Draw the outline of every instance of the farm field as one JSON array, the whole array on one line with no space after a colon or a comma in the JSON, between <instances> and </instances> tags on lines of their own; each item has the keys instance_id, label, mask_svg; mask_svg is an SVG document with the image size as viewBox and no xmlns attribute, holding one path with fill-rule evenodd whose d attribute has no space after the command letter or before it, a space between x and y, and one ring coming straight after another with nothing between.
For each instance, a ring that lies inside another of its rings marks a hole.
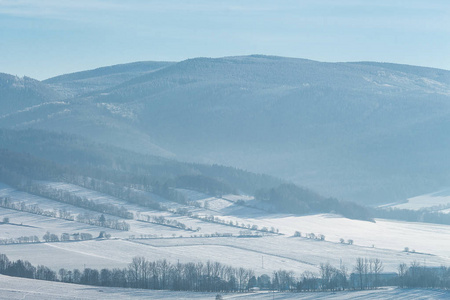
<instances>
[{"instance_id":1,"label":"farm field","mask_svg":"<svg viewBox=\"0 0 450 300\"><path fill-rule=\"evenodd\" d=\"M450 251L447 246L450 232L450 226L385 220L378 219L374 222L347 219L337 215L329 214L298 216L283 214L269 214L257 209L240 206L232 202L238 198L227 194L226 199L217 198L193 191L182 190L191 197L189 201L210 202L215 211L188 205L184 208L206 216L214 214L227 222L248 226L255 225L260 229L264 227L278 229L280 234L269 234L256 237L239 236L242 232L254 234L259 232L222 224L207 222L187 216L178 215L168 211L158 211L128 203L127 208L135 214L164 217L201 230L189 231L173 227L109 216L130 223L130 231L113 230L106 228L3 208L0 208L0 218L9 218L11 222L1 224L1 238L6 239L35 235L41 238L48 231L59 235L63 233L87 232L97 237L100 231L106 231L111 235L111 239L42 243L0 245L0 252L14 260L25 259L36 265L42 264L55 269L64 268L69 269L126 267L134 256L143 256L150 260L166 259L171 262L216 261L228 265L253 269L256 274L269 274L278 269L292 270L298 275L305 271L318 272L320 264L328 262L337 267L342 263L351 267L357 257L378 258L383 260L385 272L395 272L399 263L410 263L414 261L431 266L450 265ZM49 209L54 207L81 214L85 209L18 191L5 185L0 185L0 195L10 197L12 201L22 201L29 205L34 203ZM59 183L46 183L52 186L98 201L119 205L126 204L122 200L100 193L69 184ZM326 236L324 241L307 238L312 233ZM240 212L233 215L223 213L230 208ZM296 231L301 232L301 237L293 237ZM353 240L353 245L348 244L348 240ZM409 253L403 250L409 246Z\"/></svg>"},{"instance_id":2,"label":"farm field","mask_svg":"<svg viewBox=\"0 0 450 300\"><path fill-rule=\"evenodd\" d=\"M0 247L2 253L6 254L11 259L25 259L34 264L42 264L55 269L64 268L68 269L90 267L101 268L124 267L136 256L143 256L150 260L166 259L172 263L181 262L216 261L236 267L242 267L254 269L256 274L270 274L274 271L280 269L292 270L298 275L305 271L318 272L320 263L329 262L337 267L341 262L352 267L356 257L378 258L382 260L387 272L394 272L400 262L408 263L416 261L432 266L449 265L450 260L446 258L437 256L373 248L368 248L352 245L345 245L302 239L294 240L293 238L279 237L247 238L212 238L182 238L126 240L120 239L46 243L4 245ZM243 256L246 259L236 259Z\"/></svg>"},{"instance_id":3,"label":"farm field","mask_svg":"<svg viewBox=\"0 0 450 300\"><path fill-rule=\"evenodd\" d=\"M123 237L147 235L154 235L168 237L183 235L213 234L217 233L238 234L242 229L237 227L227 226L221 224L205 222L200 220L179 215L166 211L158 211L134 204L131 204L111 196L70 184L62 183L52 183L48 182L44 185L70 192L72 194L92 200L97 203L107 203L115 205L119 207L123 206L129 211L133 213L135 220L131 220L105 214L110 219L119 220L130 224L130 230L123 232L104 228L99 230L105 230L114 236ZM0 197L9 197L12 202L23 203L29 206L38 205L42 210L53 211L64 210L76 217L79 214L87 214L99 217L101 213L74 206L69 204L63 203L17 190L6 185L0 183ZM41 218L42 216L19 212L7 209L0 208L0 213L4 216L11 215L11 222L27 224L37 222L48 222L50 218ZM162 217L168 221L174 221L182 223L193 230L183 230L162 225L138 221L141 220L146 220L147 216L154 217ZM161 197L156 197L159 201L176 208L184 208L193 213L198 213L203 216L211 215L215 212L201 209L194 206L183 206L177 203L162 199ZM45 227L42 224L36 227L46 230L52 229L53 225ZM59 221L54 220L51 222L60 223L65 223L64 219ZM98 226L92 230L99 231ZM70 228L71 224L67 225L62 226ZM58 234L67 231L57 231ZM29 218L33 219L28 222ZM75 228L72 230L79 230Z\"/></svg>"},{"instance_id":4,"label":"farm field","mask_svg":"<svg viewBox=\"0 0 450 300\"><path fill-rule=\"evenodd\" d=\"M37 236L41 239L44 234L48 231L59 236L63 233L71 233L84 232L89 233L96 237L102 231L106 230L114 236L120 236L124 234L122 231L109 229L82 223L55 218L48 217L9 209L0 208L0 218L2 219L6 217L10 219L10 223L0 223L0 239L13 238L17 238L21 236Z\"/></svg>"},{"instance_id":5,"label":"farm field","mask_svg":"<svg viewBox=\"0 0 450 300\"><path fill-rule=\"evenodd\" d=\"M249 223L256 224L260 226L275 227L288 236L292 236L296 230L300 231L303 236L307 233L324 234L327 241L338 243L342 237L345 241L352 239L356 245L367 247L371 247L401 251L406 247L417 252L432 254L450 258L450 251L448 247L450 232L450 226L446 225L378 219L373 222L347 219L337 215L329 214L318 214L320 215L302 216L284 215L270 216L255 219L251 218L246 219Z\"/></svg>"}]
</instances>

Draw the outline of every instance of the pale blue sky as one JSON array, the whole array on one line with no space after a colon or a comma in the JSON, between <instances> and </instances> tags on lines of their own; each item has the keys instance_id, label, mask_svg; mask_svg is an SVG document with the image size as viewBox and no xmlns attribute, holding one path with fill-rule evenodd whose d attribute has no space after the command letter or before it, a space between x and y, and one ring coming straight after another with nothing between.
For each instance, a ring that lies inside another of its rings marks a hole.
<instances>
[{"instance_id":1,"label":"pale blue sky","mask_svg":"<svg viewBox=\"0 0 450 300\"><path fill-rule=\"evenodd\" d=\"M197 1L166 0L156 1L133 0L129 1L103 0L0 0L0 72L42 79L61 74L109 65L136 61L155 60L178 61L199 56L210 57L255 54L263 54L305 58L323 61L384 61L434 67L450 70L450 1L446 0L384 0L370 1L366 0L290 1L259 0L255 1L234 0L220 1L209 0Z\"/></svg>"}]
</instances>

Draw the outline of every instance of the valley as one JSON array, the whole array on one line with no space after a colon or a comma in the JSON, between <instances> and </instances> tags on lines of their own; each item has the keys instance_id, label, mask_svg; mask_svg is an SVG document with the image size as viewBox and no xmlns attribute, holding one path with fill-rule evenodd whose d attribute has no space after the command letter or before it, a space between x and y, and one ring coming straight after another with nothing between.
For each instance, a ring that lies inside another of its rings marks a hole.
<instances>
[{"instance_id":1,"label":"valley","mask_svg":"<svg viewBox=\"0 0 450 300\"><path fill-rule=\"evenodd\" d=\"M56 182L44 182L45 185L54 187L101 202L124 206L129 211L133 213L133 219L118 219L129 224L130 228L126 231L117 230L2 208L0 208L0 219L9 218L9 223L0 225L2 229L0 239L5 240L34 235L41 239L40 243L7 244L1 246L1 252L12 259L25 259L36 265L42 264L55 269L64 268L69 269L89 267L96 268L126 267L134 256L142 256L152 260L166 259L174 263L178 262L215 261L228 265L253 269L257 275L270 274L279 269L293 270L298 277L306 271L319 272L321 263L328 262L335 266L340 264L353 265L356 257L377 258L383 260L385 272L395 272L400 262L409 263L416 261L431 266L450 265L450 253L447 247L450 226L377 219L373 222L347 219L339 215L323 214L300 216L285 214L271 214L258 209L239 206L223 199L240 199L234 195L228 195L218 198L183 190L185 194L196 195L190 205L182 205L168 200L160 199L170 209L166 211L149 210L145 207L126 203L116 198L71 184ZM4 184L0 188L0 197L8 197L11 202L20 202L29 205L37 205L45 210L63 210L74 215L85 213L84 209L18 191ZM65 233L85 232L92 234L93 240L74 240L43 243L42 237L46 232L55 233L58 237ZM159 217L184 224L192 230L171 227L166 225L137 221L144 216ZM220 217L225 223L208 222L173 212L177 208L182 208L195 215ZM109 239L97 238L102 230L111 235ZM211 203L207 209L195 203ZM225 202L229 205L217 205L213 202ZM266 232L251 229L267 228ZM97 219L100 213L91 211ZM274 228L278 233L271 233L269 228ZM234 224L244 227L229 226L230 221ZM300 232L301 237L294 236L296 231ZM324 234L324 240L317 239ZM405 247L409 248L410 252L405 252ZM244 256L245 260L237 259Z\"/></svg>"}]
</instances>

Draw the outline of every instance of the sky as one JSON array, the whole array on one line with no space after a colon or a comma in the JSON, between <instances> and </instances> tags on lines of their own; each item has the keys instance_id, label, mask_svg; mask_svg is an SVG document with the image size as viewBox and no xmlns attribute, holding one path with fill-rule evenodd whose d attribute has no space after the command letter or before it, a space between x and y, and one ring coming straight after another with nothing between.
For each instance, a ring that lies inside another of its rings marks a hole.
<instances>
[{"instance_id":1,"label":"sky","mask_svg":"<svg viewBox=\"0 0 450 300\"><path fill-rule=\"evenodd\" d=\"M177 61L197 57L217 57L256 54L285 56L332 62L357 61L389 62L434 67L450 70L450 0L379 0L375 1L359 0L256 0L228 0L224 1L208 0L132 0L128 1L100 0L0 0L0 72L21 76L27 76L41 80L58 75L110 65L138 61Z\"/></svg>"}]
</instances>

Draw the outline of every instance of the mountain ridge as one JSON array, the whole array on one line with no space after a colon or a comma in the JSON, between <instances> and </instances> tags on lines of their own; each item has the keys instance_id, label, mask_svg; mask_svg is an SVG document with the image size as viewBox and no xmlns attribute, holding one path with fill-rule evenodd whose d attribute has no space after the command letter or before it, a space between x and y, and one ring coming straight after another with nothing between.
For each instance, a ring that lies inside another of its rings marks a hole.
<instances>
[{"instance_id":1,"label":"mountain ridge","mask_svg":"<svg viewBox=\"0 0 450 300\"><path fill-rule=\"evenodd\" d=\"M66 90L72 89L72 97L62 97L68 104L42 107L0 119L0 126L16 128L57 129L135 151L172 157L183 160L230 165L282 177L312 188L323 194L356 201L383 202L398 200L444 186L450 179L445 170L450 163L445 151L450 142L445 132L450 129L450 71L397 64L368 62L326 63L310 60L270 56L252 55L217 58L195 58L150 70L144 74L139 71L117 79L104 74L110 69L101 67L100 77L90 77L91 83L71 81ZM117 72L140 67L138 62L135 66L120 65Z\"/></svg>"}]
</instances>

